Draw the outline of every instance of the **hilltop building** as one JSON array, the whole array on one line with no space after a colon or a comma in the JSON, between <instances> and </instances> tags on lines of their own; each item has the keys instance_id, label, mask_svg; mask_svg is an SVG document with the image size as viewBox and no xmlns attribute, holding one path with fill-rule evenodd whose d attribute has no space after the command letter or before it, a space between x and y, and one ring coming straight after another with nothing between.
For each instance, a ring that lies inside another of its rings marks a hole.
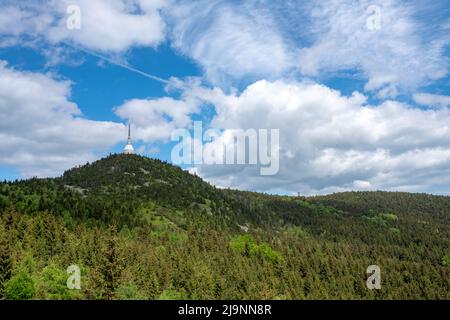
<instances>
[{"instance_id":1,"label":"hilltop building","mask_svg":"<svg viewBox=\"0 0 450 320\"><path fill-rule=\"evenodd\" d=\"M123 150L123 154L134 154L134 148L132 144L131 135L131 125L129 122L128 127L128 138L127 143L124 148Z\"/></svg>"}]
</instances>

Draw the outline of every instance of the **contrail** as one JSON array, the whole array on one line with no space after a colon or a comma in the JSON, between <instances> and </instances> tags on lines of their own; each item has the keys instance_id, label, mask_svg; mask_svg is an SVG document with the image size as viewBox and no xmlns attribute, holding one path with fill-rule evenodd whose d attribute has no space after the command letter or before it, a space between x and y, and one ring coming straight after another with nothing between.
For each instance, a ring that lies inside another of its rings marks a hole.
<instances>
[{"instance_id":1,"label":"contrail","mask_svg":"<svg viewBox=\"0 0 450 320\"><path fill-rule=\"evenodd\" d=\"M138 74L150 79L160 82L167 85L172 84L174 83L166 79L156 76L150 74L123 63L119 62L100 54L85 48L77 46L67 42L62 42L66 45L76 50L78 50L90 55L106 61L109 63L123 68Z\"/></svg>"}]
</instances>

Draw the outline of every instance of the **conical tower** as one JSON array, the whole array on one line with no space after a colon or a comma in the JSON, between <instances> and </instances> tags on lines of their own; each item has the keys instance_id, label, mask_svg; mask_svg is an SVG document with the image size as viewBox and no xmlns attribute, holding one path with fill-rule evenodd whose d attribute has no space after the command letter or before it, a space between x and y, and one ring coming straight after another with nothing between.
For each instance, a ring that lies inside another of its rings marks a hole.
<instances>
[{"instance_id":1,"label":"conical tower","mask_svg":"<svg viewBox=\"0 0 450 320\"><path fill-rule=\"evenodd\" d=\"M134 148L132 144L131 135L131 123L129 123L128 126L128 138L127 143L124 148L123 151L124 154L134 154Z\"/></svg>"}]
</instances>

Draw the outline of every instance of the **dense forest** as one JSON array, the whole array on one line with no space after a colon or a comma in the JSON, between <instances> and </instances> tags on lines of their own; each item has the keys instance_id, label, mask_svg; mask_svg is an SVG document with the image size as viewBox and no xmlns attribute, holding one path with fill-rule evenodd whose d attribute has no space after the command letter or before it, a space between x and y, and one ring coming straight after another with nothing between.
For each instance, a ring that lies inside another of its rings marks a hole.
<instances>
[{"instance_id":1,"label":"dense forest","mask_svg":"<svg viewBox=\"0 0 450 320\"><path fill-rule=\"evenodd\" d=\"M353 192L313 197L276 196L257 193L218 189L182 169L160 161L135 155L112 155L94 163L71 169L58 178L29 180L0 183L0 299L450 299L450 197L402 193L374 192ZM369 290L366 286L368 265L378 265L381 269L381 290ZM81 289L67 288L67 267L77 264L81 271Z\"/></svg>"}]
</instances>

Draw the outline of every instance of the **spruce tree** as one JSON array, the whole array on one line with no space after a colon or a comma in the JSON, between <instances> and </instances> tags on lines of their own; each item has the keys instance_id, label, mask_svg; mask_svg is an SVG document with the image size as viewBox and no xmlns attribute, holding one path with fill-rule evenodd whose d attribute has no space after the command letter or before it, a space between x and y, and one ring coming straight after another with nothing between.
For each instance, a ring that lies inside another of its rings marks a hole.
<instances>
[{"instance_id":1,"label":"spruce tree","mask_svg":"<svg viewBox=\"0 0 450 320\"><path fill-rule=\"evenodd\" d=\"M7 233L3 225L4 224L0 224L0 298L3 298L3 290L6 283L11 277L12 264L11 259L11 254L10 245L8 237L9 233Z\"/></svg>"}]
</instances>

